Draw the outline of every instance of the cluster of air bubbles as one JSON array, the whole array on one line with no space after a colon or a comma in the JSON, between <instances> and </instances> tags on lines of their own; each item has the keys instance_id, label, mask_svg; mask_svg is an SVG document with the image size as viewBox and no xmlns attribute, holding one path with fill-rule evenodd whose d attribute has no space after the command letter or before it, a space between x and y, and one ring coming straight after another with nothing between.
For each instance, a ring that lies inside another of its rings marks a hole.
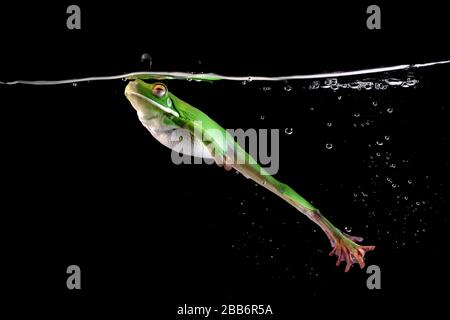
<instances>
[{"instance_id":1,"label":"cluster of air bubbles","mask_svg":"<svg viewBox=\"0 0 450 320\"><path fill-rule=\"evenodd\" d=\"M402 87L406 87L404 88L411 87L412 87L416 85L419 81L416 79L411 78L407 78L407 80L402 82L400 85Z\"/></svg>"},{"instance_id":2,"label":"cluster of air bubbles","mask_svg":"<svg viewBox=\"0 0 450 320\"><path fill-rule=\"evenodd\" d=\"M325 79L323 85L320 87L325 88L332 88L330 89L335 90L339 89L339 84L337 78L331 78L329 79Z\"/></svg>"},{"instance_id":3,"label":"cluster of air bubbles","mask_svg":"<svg viewBox=\"0 0 450 320\"><path fill-rule=\"evenodd\" d=\"M385 185L390 187L392 199L392 203L391 207L393 211L387 215L395 215L397 210L402 210L401 218L394 216L393 223L402 224L409 219L420 216L413 215L431 209L429 202L424 198L409 194L410 190L414 187L415 181L414 177L401 178L398 174L398 170L403 170L408 167L408 159L394 159L392 153L381 150L377 147L379 143L374 144L369 144L369 147L374 146L374 155L369 156L368 167L375 171L373 177L370 179L374 188L370 193L376 194L380 185ZM385 142L391 140L390 136L386 135L382 137ZM375 141L382 142L381 138Z\"/></svg>"},{"instance_id":4,"label":"cluster of air bubbles","mask_svg":"<svg viewBox=\"0 0 450 320\"><path fill-rule=\"evenodd\" d=\"M325 89L331 89L335 91L339 89L369 90L385 90L390 87L404 87L402 88L414 87L419 81L415 79L409 77L405 80L395 79L394 78L382 79L357 80L350 82L339 83L337 78L329 78L322 81L316 80L310 83L309 88L311 90L315 90L320 88ZM378 105L375 101L374 106ZM339 96L338 99L342 99Z\"/></svg>"},{"instance_id":5,"label":"cluster of air bubbles","mask_svg":"<svg viewBox=\"0 0 450 320\"><path fill-rule=\"evenodd\" d=\"M394 114L394 109L392 106L386 105L380 101L372 100L369 106L370 113L364 116L361 112L356 111L352 112L353 120L352 126L356 128L360 128L369 127L377 124L376 118L373 118L369 115L375 112L381 114L385 113L388 114ZM383 144L382 138L378 144L381 145ZM384 140L388 141L391 137L388 137Z\"/></svg>"},{"instance_id":6,"label":"cluster of air bubbles","mask_svg":"<svg viewBox=\"0 0 450 320\"><path fill-rule=\"evenodd\" d=\"M383 151L381 147L388 141L380 139L375 141L373 152L374 153L369 156L369 160L368 164L369 168L380 169L384 171L386 169L396 169L398 165L406 165L409 160L399 160L395 161L392 157L392 153ZM368 148L372 148L372 144L368 144ZM387 178L388 182L392 183L392 181L388 180L392 178ZM390 136L386 136L385 139Z\"/></svg>"},{"instance_id":7,"label":"cluster of air bubbles","mask_svg":"<svg viewBox=\"0 0 450 320\"><path fill-rule=\"evenodd\" d=\"M307 272L310 277L317 277L315 278L319 277L319 273L315 270L314 266L308 266L306 263L305 268ZM294 276L291 277L294 278Z\"/></svg>"},{"instance_id":8,"label":"cluster of air bubbles","mask_svg":"<svg viewBox=\"0 0 450 320\"><path fill-rule=\"evenodd\" d=\"M374 121L372 120L362 120L359 124L357 123L353 123L353 127L356 127L360 126L362 128L370 126ZM358 114L354 117L358 118L359 116L359 114Z\"/></svg>"},{"instance_id":9,"label":"cluster of air bubbles","mask_svg":"<svg viewBox=\"0 0 450 320\"><path fill-rule=\"evenodd\" d=\"M353 195L356 201L360 202L364 207L368 208L368 204L367 202L373 197L369 197L369 193L373 193L370 191L365 192L361 190L362 191L356 192L354 192Z\"/></svg>"}]
</instances>

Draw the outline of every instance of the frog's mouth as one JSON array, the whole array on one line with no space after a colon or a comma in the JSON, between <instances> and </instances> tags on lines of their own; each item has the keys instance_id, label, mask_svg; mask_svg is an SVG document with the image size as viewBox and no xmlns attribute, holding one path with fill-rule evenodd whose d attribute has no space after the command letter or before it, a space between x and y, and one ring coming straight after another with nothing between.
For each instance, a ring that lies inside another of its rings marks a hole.
<instances>
[{"instance_id":1,"label":"frog's mouth","mask_svg":"<svg viewBox=\"0 0 450 320\"><path fill-rule=\"evenodd\" d=\"M132 104L133 104L132 99L131 100L129 96L134 96L147 102L156 107L162 111L173 115L177 117L179 117L179 113L153 100L152 100L145 96L141 94L134 91L127 86L125 92L125 94Z\"/></svg>"}]
</instances>

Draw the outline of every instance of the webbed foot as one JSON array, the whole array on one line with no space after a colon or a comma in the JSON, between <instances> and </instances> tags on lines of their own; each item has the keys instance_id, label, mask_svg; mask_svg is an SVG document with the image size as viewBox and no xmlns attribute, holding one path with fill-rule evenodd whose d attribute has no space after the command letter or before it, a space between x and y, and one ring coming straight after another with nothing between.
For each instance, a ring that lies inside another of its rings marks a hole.
<instances>
[{"instance_id":1,"label":"webbed foot","mask_svg":"<svg viewBox=\"0 0 450 320\"><path fill-rule=\"evenodd\" d=\"M344 233L340 233L340 234L334 237L332 245L333 245L333 249L330 253L330 256L336 255L337 259L336 266L339 266L341 262L346 262L345 272L348 272L354 263L358 263L361 269L365 267L364 257L366 252L374 250L376 246L361 246L354 242L360 242L364 239L360 237L351 236Z\"/></svg>"}]
</instances>

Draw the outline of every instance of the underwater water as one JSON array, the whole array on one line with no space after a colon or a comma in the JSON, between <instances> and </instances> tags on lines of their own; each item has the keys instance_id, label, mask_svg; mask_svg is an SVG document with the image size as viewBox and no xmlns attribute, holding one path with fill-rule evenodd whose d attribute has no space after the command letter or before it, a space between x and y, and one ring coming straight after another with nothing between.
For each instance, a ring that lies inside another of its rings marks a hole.
<instances>
[{"instance_id":1,"label":"underwater water","mask_svg":"<svg viewBox=\"0 0 450 320\"><path fill-rule=\"evenodd\" d=\"M367 78L328 78L320 80L265 82L202 82L173 80L166 83L171 92L187 100L227 128L259 128L278 129L280 133L278 179L288 184L319 208L324 215L345 232L365 238L364 244L376 245L376 250L365 255L367 264L381 267L383 291L379 294L366 289L367 273L355 266L347 274L334 266L335 259L328 256L331 247L320 229L292 207L251 180L211 165L176 165L171 162L170 150L158 143L142 126L123 95L124 81L94 82L40 87L19 85L0 88L11 101L20 96L15 108L9 108L8 136L16 138L6 142L11 151L6 158L12 167L10 189L16 192L12 199L17 216L10 216L21 237L32 238L22 250L60 264L76 259L88 269L89 277L100 277L99 282L90 279L88 290L95 293L109 287L126 291L146 283L151 287L159 276L168 280L160 290L168 290L180 301L236 301L244 300L249 296L258 301L269 301L276 306L279 300L333 298L337 287L342 294L363 296L368 299L382 299L384 290L391 296L409 290L425 290L434 285L432 279L448 266L440 259L447 246L449 139L447 124L450 119L446 86L439 79L448 72L448 65L417 70L378 74ZM108 279L113 273L116 280L112 286ZM58 250L62 242L67 250Z\"/></svg>"},{"instance_id":2,"label":"underwater water","mask_svg":"<svg viewBox=\"0 0 450 320\"><path fill-rule=\"evenodd\" d=\"M369 40L357 42L358 51L351 37L332 50L318 50L266 48L266 36L257 36L249 46L249 36L260 29L251 23L242 35L240 25L230 31L248 45L233 51L230 42L211 49L209 41L202 48L196 45L200 40L184 29L163 34L172 40L155 44L145 31L148 24L128 15L126 32L115 23L111 31L102 24L115 22L123 8L114 8L114 17L94 23L92 16L103 11L91 8L89 26L75 36L50 28L51 18L34 34L42 43L33 46L23 43L6 52L1 62L2 180L4 264L12 298L31 298L41 309L52 303L81 314L90 309L99 314L165 315L161 319L177 319L177 308L183 305L220 307L225 304L270 304L274 312L272 319L292 319L312 310L320 314L358 306L394 306L401 312L416 307L442 306L440 290L449 286L447 261L449 216L449 145L450 99L448 91L450 64L426 64L449 59L441 49L421 55L421 50L412 50L411 57L400 50L375 52ZM169 149L158 142L141 123L123 92L130 80L125 75L138 71L159 73L176 72L176 79L160 79L173 94L204 112L226 129L265 129L279 132L278 170L274 177L292 187L343 232L364 238L363 244L377 247L365 255L366 269L354 265L347 274L328 253L333 249L321 229L283 200L240 174L207 164L174 164ZM70 290L66 286L68 265L77 264L82 271L82 290ZM277 38L279 29L264 29L269 39L290 40L297 36L297 20L288 20L291 32ZM381 273L381 289L369 289L367 267L376 265ZM304 45L315 39L325 47L336 35L323 36L322 28L312 35L302 35ZM232 78L197 82L195 77L214 74ZM13 81L57 81L67 79L67 83L35 85ZM387 36L395 44L399 39L384 33L371 39L383 44ZM405 65L371 73L369 69ZM194 24L192 33L204 27ZM360 30L348 35L358 38ZM181 53L174 49L186 44ZM146 41L137 41L144 33ZM73 82L88 77L89 81Z\"/></svg>"}]
</instances>

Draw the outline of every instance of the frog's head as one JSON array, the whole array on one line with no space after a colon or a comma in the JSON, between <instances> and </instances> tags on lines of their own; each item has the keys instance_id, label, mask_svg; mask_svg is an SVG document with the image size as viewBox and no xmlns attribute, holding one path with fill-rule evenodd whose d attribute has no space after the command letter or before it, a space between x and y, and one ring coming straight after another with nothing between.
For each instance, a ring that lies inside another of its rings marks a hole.
<instances>
[{"instance_id":1,"label":"frog's head","mask_svg":"<svg viewBox=\"0 0 450 320\"><path fill-rule=\"evenodd\" d=\"M165 85L161 83L147 83L139 79L128 83L125 89L125 95L137 112L141 114L153 114L157 113L161 114L172 115L178 117L179 115L173 104L170 93Z\"/></svg>"}]
</instances>

